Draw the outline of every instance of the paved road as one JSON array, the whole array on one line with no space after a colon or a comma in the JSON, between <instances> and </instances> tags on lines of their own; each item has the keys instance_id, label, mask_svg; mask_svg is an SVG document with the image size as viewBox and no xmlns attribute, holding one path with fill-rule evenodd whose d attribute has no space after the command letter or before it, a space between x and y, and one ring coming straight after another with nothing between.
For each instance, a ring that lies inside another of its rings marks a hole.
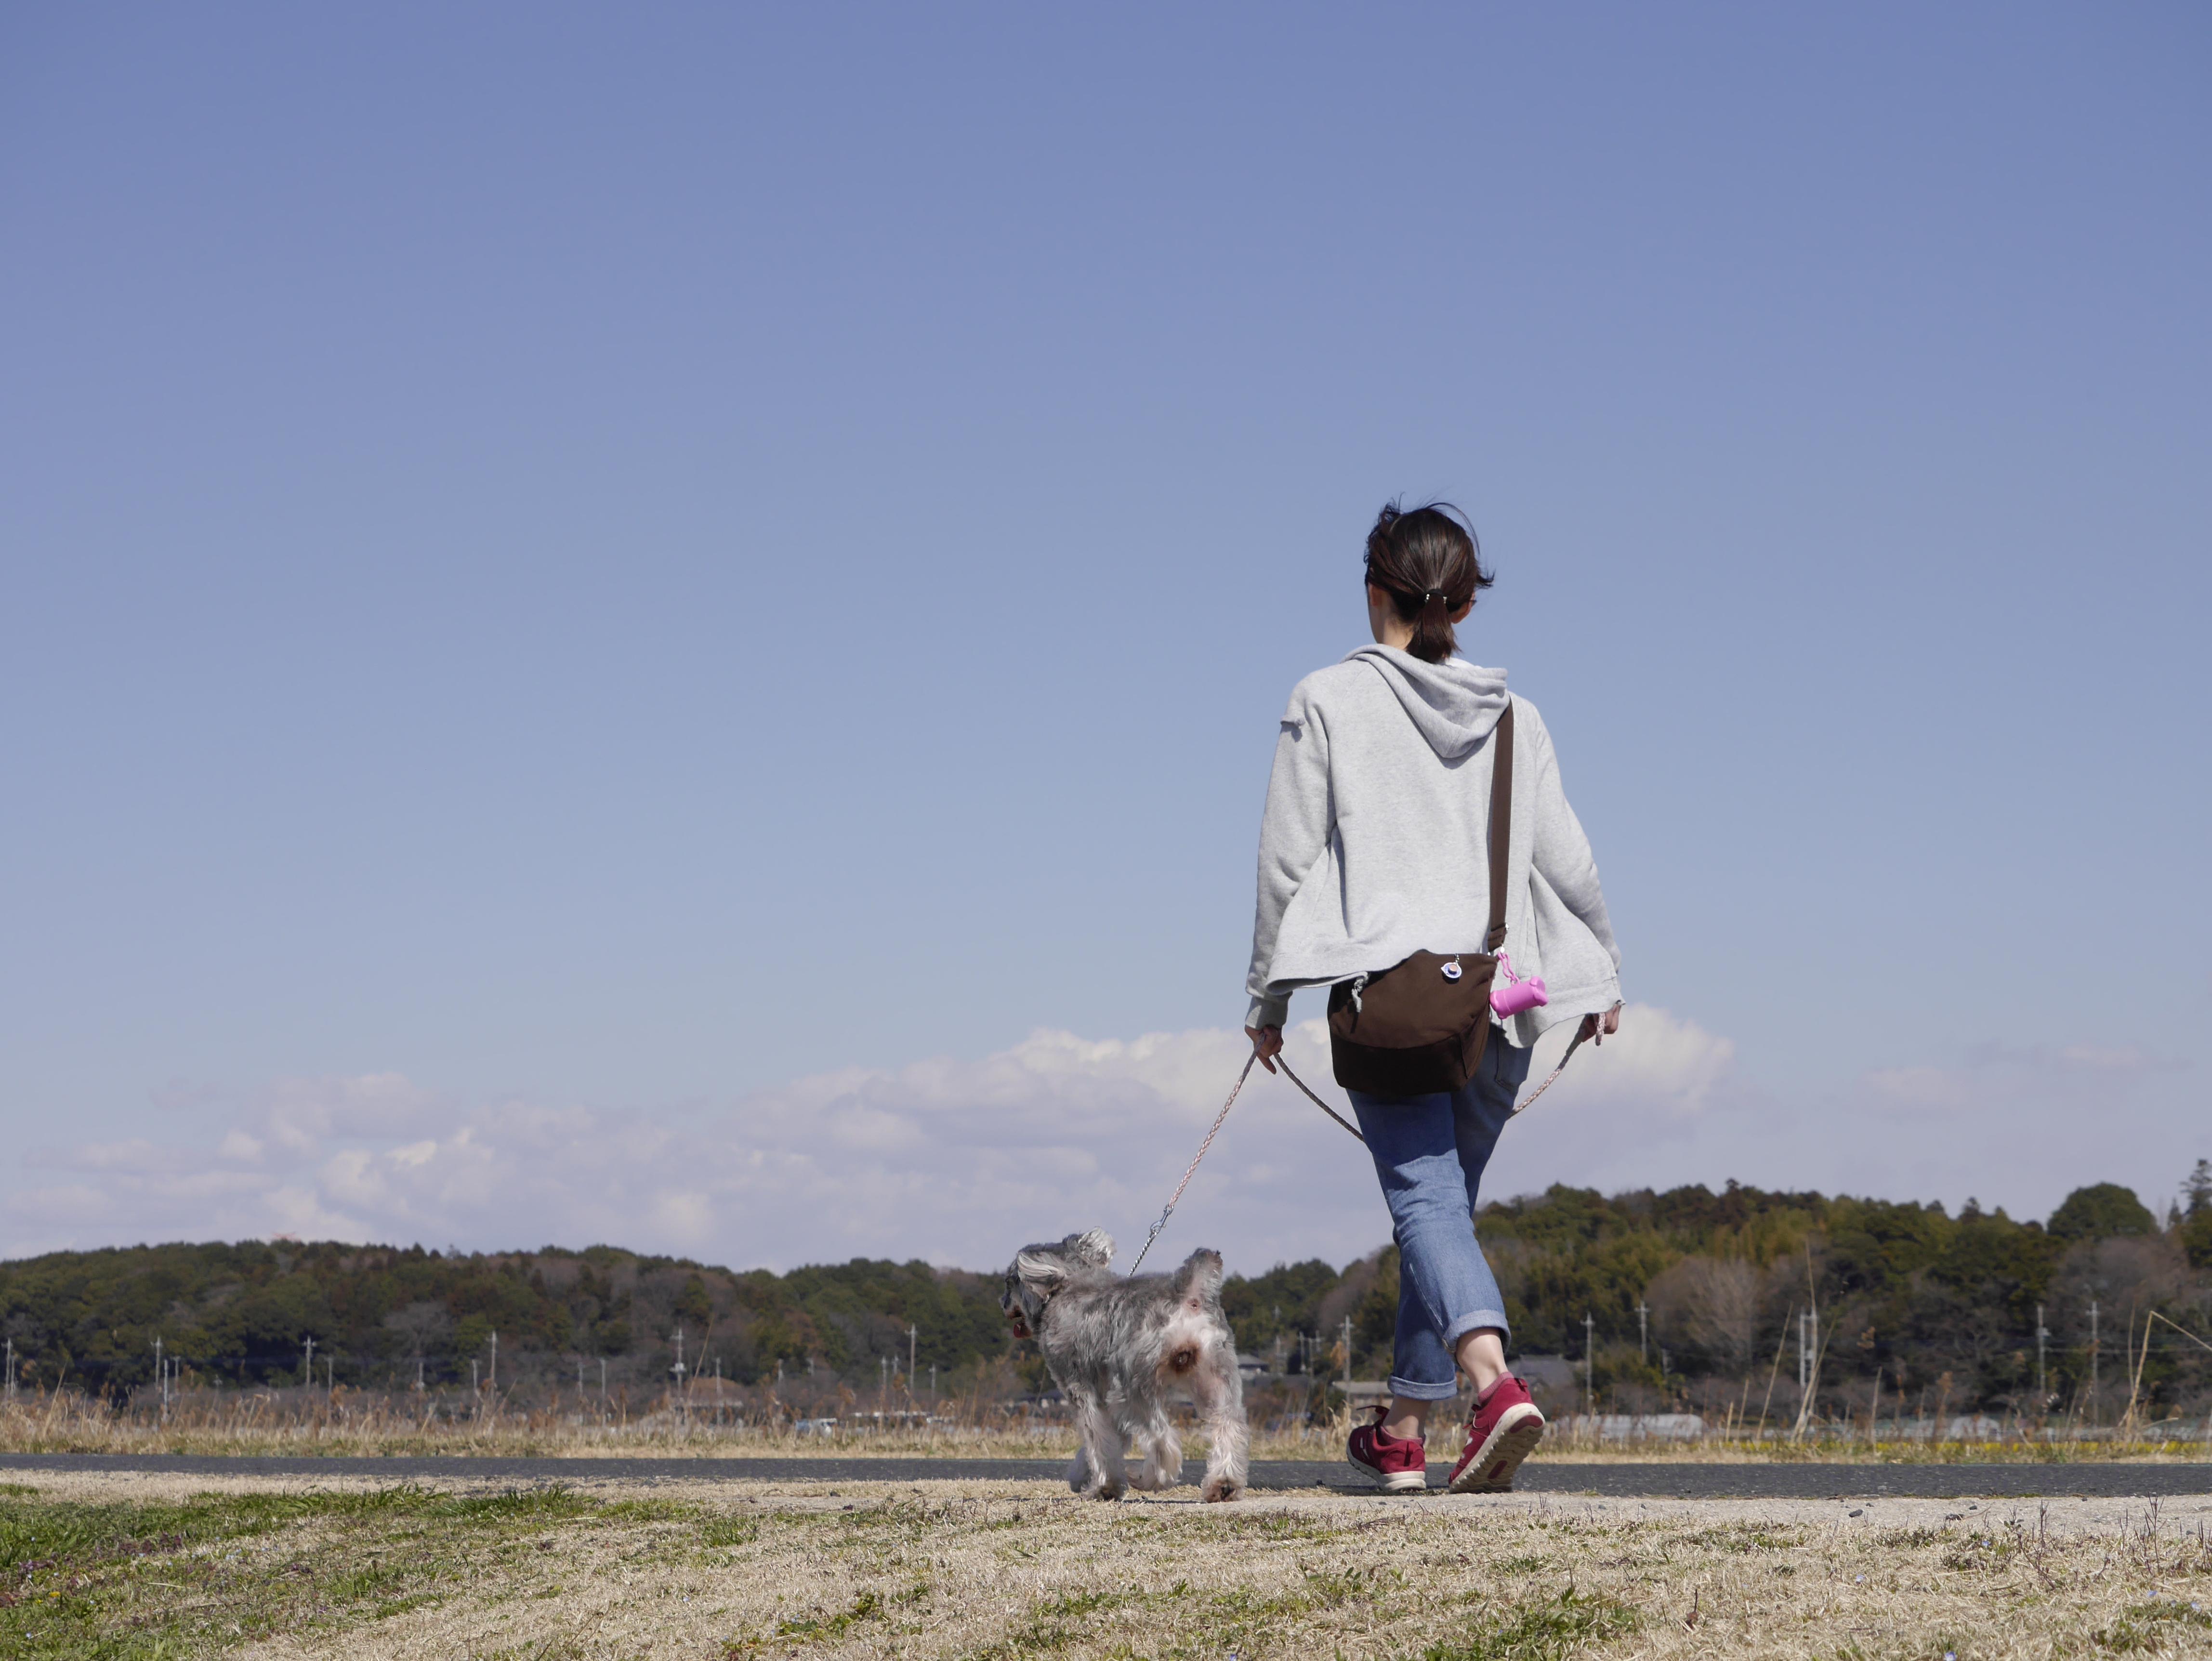
<instances>
[{"instance_id":1,"label":"paved road","mask_svg":"<svg viewBox=\"0 0 2212 1661\"><path fill-rule=\"evenodd\" d=\"M1887 1496L1941 1499L2033 1496L2141 1497L2212 1494L2212 1462L2164 1464L1893 1464L1559 1463L1537 1461L1522 1468L1520 1491L1637 1498L1810 1498ZM491 1480L528 1485L607 1480L656 1482L743 1480L909 1482L927 1480L1058 1480L1063 1463L1041 1460L696 1458L291 1457L0 1453L0 1471L142 1471L212 1475L296 1477L368 1475L396 1481ZM1258 1489L1373 1491L1342 1463L1266 1461L1252 1466L1252 1485ZM1431 1485L1442 1485L1449 1467L1438 1463L1429 1467ZM1196 1482L1203 1467L1194 1460L1185 1479Z\"/></svg>"}]
</instances>

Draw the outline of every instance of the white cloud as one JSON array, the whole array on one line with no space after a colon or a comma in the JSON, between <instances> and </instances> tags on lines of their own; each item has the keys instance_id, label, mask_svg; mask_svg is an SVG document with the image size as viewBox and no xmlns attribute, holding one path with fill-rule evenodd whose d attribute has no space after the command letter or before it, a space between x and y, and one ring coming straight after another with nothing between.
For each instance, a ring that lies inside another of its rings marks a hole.
<instances>
[{"instance_id":1,"label":"white cloud","mask_svg":"<svg viewBox=\"0 0 2212 1661\"><path fill-rule=\"evenodd\" d=\"M1611 1111L1657 1116L1674 1122L1691 1120L1707 1111L1734 1064L1736 1049L1732 1040L1709 1033L1696 1023L1650 1006L1637 1006L1626 1012L1620 1033L1577 1050L1565 1073L1541 1099L1543 1106L1553 1110ZM1540 1041L1531 1069L1532 1086L1540 1080L1564 1053L1572 1032L1562 1025Z\"/></svg>"},{"instance_id":2,"label":"white cloud","mask_svg":"<svg viewBox=\"0 0 2212 1661\"><path fill-rule=\"evenodd\" d=\"M116 1136L27 1154L6 1205L5 1254L138 1239L300 1236L492 1246L605 1241L751 1267L870 1255L994 1267L1025 1241L1103 1225L1131 1258L1216 1115L1249 1050L1237 1031L1210 1029L1096 1042L1049 1031L982 1059L933 1058L891 1070L847 1069L803 1078L714 1110L653 1114L502 1099L457 1103L398 1074L279 1081L225 1121L207 1115L202 1143ZM1662 1009L1632 1005L1618 1037L1580 1050L1559 1084L1507 1129L1483 1187L1494 1198L1565 1183L1607 1190L1738 1178L1766 1186L2004 1203L2040 1215L2081 1181L2131 1180L2154 1204L2200 1153L2174 1062L2131 1050L1966 1048L1957 1063L1881 1067L1836 1094L1741 1077L1734 1042ZM1164 1262L1208 1244L1246 1269L1318 1255L1340 1263L1388 1238L1389 1226L1366 1153L1280 1079L1255 1072L1155 1253ZM1291 1063L1334 1104L1324 1026L1310 1020L1286 1035ZM1539 1045L1528 1091L1566 1045L1563 1029ZM2085 1163L2079 1131L2092 1114L2102 1137Z\"/></svg>"},{"instance_id":3,"label":"white cloud","mask_svg":"<svg viewBox=\"0 0 2212 1661\"><path fill-rule=\"evenodd\" d=\"M464 1107L396 1074L281 1081L199 1147L147 1142L92 1144L52 1155L70 1182L17 1194L15 1250L133 1238L294 1235L490 1245L610 1241L742 1264L782 1266L863 1254L995 1266L1026 1241L1100 1224L1121 1239L1127 1263L1212 1121L1249 1051L1240 1031L1215 1029L1099 1042L1048 1031L979 1061L936 1057L892 1070L842 1069L749 1096L720 1112L659 1116L504 1100ZM1314 1255L1341 1262L1387 1239L1389 1226L1365 1153L1282 1080L1255 1071L1154 1255L1170 1261L1206 1243L1248 1268ZM1661 1011L1637 1008L1617 1041L1583 1052L1538 1110L1560 1123L1676 1126L1701 1115L1730 1065L1731 1045ZM1289 1058L1334 1104L1324 1027L1315 1020L1291 1032Z\"/></svg>"}]
</instances>

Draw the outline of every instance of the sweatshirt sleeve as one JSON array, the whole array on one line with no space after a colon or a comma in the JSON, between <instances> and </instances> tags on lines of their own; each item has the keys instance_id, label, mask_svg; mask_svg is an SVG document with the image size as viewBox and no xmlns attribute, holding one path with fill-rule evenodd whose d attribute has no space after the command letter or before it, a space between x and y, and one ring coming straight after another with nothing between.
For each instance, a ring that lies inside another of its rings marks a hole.
<instances>
[{"instance_id":1,"label":"sweatshirt sleeve","mask_svg":"<svg viewBox=\"0 0 2212 1661\"><path fill-rule=\"evenodd\" d=\"M1301 688L1282 720L1264 812L1260 842L1254 944L1247 987L1251 1001L1245 1024L1255 1027L1283 1025L1287 1016L1289 995L1270 997L1267 986L1285 910L1328 845L1333 823L1327 732Z\"/></svg>"},{"instance_id":2,"label":"sweatshirt sleeve","mask_svg":"<svg viewBox=\"0 0 2212 1661\"><path fill-rule=\"evenodd\" d=\"M1611 927L1591 848L1584 831L1564 794L1554 750L1548 733L1539 717L1533 794L1534 824L1531 856L1533 867L1568 908L1589 929L1609 956L1616 974L1620 965L1620 953Z\"/></svg>"}]
</instances>

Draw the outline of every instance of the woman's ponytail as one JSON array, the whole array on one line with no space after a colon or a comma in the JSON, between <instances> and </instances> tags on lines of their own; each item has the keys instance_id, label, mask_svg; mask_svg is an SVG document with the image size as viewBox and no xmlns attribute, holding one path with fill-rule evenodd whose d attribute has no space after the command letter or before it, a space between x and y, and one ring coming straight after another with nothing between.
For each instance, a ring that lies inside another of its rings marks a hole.
<instances>
[{"instance_id":1,"label":"woman's ponytail","mask_svg":"<svg viewBox=\"0 0 2212 1661\"><path fill-rule=\"evenodd\" d=\"M1495 577L1480 568L1477 540L1455 508L1440 502L1403 512L1394 503L1383 508L1366 542L1366 581L1389 593L1400 619L1413 625L1413 632L1407 649L1415 658L1432 663L1443 661L1457 649L1451 614L1472 605L1479 590L1492 584Z\"/></svg>"},{"instance_id":2,"label":"woman's ponytail","mask_svg":"<svg viewBox=\"0 0 2212 1661\"><path fill-rule=\"evenodd\" d=\"M1412 655L1430 662L1441 662L1452 654L1457 646L1444 592L1433 588L1425 593L1419 611L1414 620L1414 632L1407 649Z\"/></svg>"}]
</instances>

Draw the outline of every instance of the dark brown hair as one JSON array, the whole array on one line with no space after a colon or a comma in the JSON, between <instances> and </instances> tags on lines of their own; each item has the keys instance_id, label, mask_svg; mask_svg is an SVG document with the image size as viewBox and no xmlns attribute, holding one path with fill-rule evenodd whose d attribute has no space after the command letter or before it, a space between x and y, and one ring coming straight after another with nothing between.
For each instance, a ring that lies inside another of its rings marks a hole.
<instances>
[{"instance_id":1,"label":"dark brown hair","mask_svg":"<svg viewBox=\"0 0 2212 1661\"><path fill-rule=\"evenodd\" d=\"M1425 662L1441 662L1451 655L1457 645L1449 614L1474 603L1478 591L1494 583L1494 575L1481 568L1477 539L1457 509L1446 502L1433 502L1404 511L1395 502L1382 508L1366 541L1365 581L1389 593L1400 619L1414 625L1407 652Z\"/></svg>"}]
</instances>

